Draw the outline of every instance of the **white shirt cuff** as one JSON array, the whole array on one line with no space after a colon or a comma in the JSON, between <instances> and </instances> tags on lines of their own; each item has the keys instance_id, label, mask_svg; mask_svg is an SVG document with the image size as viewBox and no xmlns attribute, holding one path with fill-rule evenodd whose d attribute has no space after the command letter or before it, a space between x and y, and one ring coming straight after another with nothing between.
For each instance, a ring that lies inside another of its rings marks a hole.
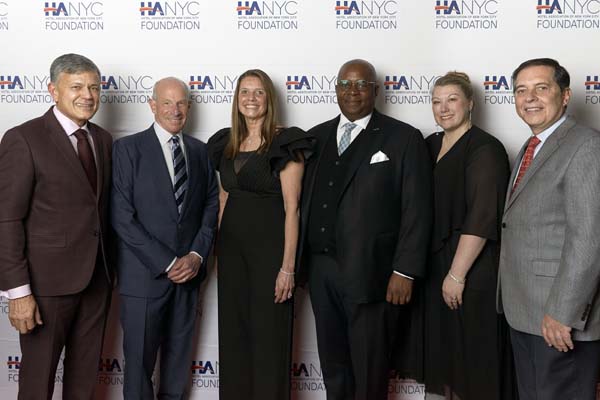
<instances>
[{"instance_id":1,"label":"white shirt cuff","mask_svg":"<svg viewBox=\"0 0 600 400\"><path fill-rule=\"evenodd\" d=\"M414 278L410 276L406 275L394 270L394 274L398 275L411 280L414 280Z\"/></svg>"},{"instance_id":2,"label":"white shirt cuff","mask_svg":"<svg viewBox=\"0 0 600 400\"><path fill-rule=\"evenodd\" d=\"M194 251L190 251L191 254L193 254L197 255L200 259L200 262L202 265L203 261L203 257L198 253Z\"/></svg>"},{"instance_id":3,"label":"white shirt cuff","mask_svg":"<svg viewBox=\"0 0 600 400\"><path fill-rule=\"evenodd\" d=\"M168 273L173 266L175 262L177 259L177 257L175 257L169 265L165 271L166 272ZM201 265L203 261L203 257L198 253L194 251L190 251L190 254L194 254L198 256L200 259L200 260Z\"/></svg>"},{"instance_id":4,"label":"white shirt cuff","mask_svg":"<svg viewBox=\"0 0 600 400\"><path fill-rule=\"evenodd\" d=\"M177 257L175 257L168 266L165 271L166 272L168 273L173 266L175 262L177 259Z\"/></svg>"},{"instance_id":5,"label":"white shirt cuff","mask_svg":"<svg viewBox=\"0 0 600 400\"><path fill-rule=\"evenodd\" d=\"M5 291L0 291L0 296L5 297L10 300L19 298L27 296L32 294L31 289L29 284L27 284Z\"/></svg>"}]
</instances>

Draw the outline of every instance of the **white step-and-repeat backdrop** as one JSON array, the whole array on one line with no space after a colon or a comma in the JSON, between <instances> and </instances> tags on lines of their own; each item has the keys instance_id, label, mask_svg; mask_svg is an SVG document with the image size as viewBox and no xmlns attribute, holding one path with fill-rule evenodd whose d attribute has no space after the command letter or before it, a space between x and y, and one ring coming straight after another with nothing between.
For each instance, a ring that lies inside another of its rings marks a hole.
<instances>
[{"instance_id":1,"label":"white step-and-repeat backdrop","mask_svg":"<svg viewBox=\"0 0 600 400\"><path fill-rule=\"evenodd\" d=\"M13 126L43 113L53 103L47 89L49 64L58 55L69 52L81 53L96 61L102 72L102 105L94 121L112 132L116 138L145 129L153 119L147 102L154 82L163 76L177 76L189 83L193 104L187 131L202 140L228 124L236 77L246 69L258 67L266 71L276 84L285 124L308 128L338 114L334 89L336 73L340 65L350 58L364 58L376 65L380 89L377 106L382 111L416 126L426 135L436 130L430 108L430 90L433 80L450 69L469 73L476 92L475 123L497 136L506 145L512 160L529 133L514 111L510 74L522 60L537 57L556 57L571 73L574 96L568 111L586 124L600 128L600 0L270 0L266 1L208 0L170 0L162 1L112 0L51 1L37 0L0 0L0 135ZM212 271L204 288L190 378L192 399L217 399L219 371L217 336L216 276ZM326 399L316 347L312 312L306 292L297 292L293 376L294 399ZM114 296L104 352L99 367L97 399L121 399L124 362L121 347L121 333L118 321L118 296ZM20 354L17 334L8 323L6 300L0 304L0 399L16 398ZM417 383L390 380L390 399L423 399L424 387ZM62 375L58 371L55 399L60 398Z\"/></svg>"}]
</instances>

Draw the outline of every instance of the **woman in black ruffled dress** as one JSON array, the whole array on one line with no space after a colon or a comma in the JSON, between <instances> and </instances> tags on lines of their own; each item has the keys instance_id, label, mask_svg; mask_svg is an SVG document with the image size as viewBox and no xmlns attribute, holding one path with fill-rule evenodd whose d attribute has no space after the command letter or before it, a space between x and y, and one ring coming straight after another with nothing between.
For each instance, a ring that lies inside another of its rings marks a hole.
<instances>
[{"instance_id":1,"label":"woman in black ruffled dress","mask_svg":"<svg viewBox=\"0 0 600 400\"><path fill-rule=\"evenodd\" d=\"M292 337L292 315L295 263L299 224L299 203L304 162L309 157L314 139L299 128L277 128L277 110L275 92L271 79L262 70L248 70L239 77L233 101L232 114L232 127L220 130L210 138L208 144L213 163L220 174L221 191L220 226L217 242L218 269L219 355L220 399L260 399L284 400L290 398L290 372Z\"/></svg>"}]
</instances>

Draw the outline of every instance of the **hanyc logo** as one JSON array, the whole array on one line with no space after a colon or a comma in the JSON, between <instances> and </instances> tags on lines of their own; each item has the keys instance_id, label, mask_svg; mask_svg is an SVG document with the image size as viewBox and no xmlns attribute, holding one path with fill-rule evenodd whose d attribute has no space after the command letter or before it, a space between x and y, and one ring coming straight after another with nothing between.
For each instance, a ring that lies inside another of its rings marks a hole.
<instances>
[{"instance_id":1,"label":"hanyc logo","mask_svg":"<svg viewBox=\"0 0 600 400\"><path fill-rule=\"evenodd\" d=\"M123 372L124 360L111 357L108 358L100 358L99 362L98 373L98 383L100 384L113 386L116 385L123 385L124 378L123 377Z\"/></svg>"},{"instance_id":2,"label":"hanyc logo","mask_svg":"<svg viewBox=\"0 0 600 400\"><path fill-rule=\"evenodd\" d=\"M218 361L202 360L193 360L191 367L191 382L193 390L202 391L217 391L219 386L219 376L218 369L219 365Z\"/></svg>"},{"instance_id":3,"label":"hanyc logo","mask_svg":"<svg viewBox=\"0 0 600 400\"><path fill-rule=\"evenodd\" d=\"M51 95L48 92L47 86L50 78L46 75L33 75L11 74L4 74L0 72L0 103L15 104L25 104L36 103L53 104L54 102Z\"/></svg>"},{"instance_id":4,"label":"hanyc logo","mask_svg":"<svg viewBox=\"0 0 600 400\"><path fill-rule=\"evenodd\" d=\"M337 79L336 75L287 75L287 79L285 83L287 91L286 100L287 104L337 104L337 99L335 91L335 87Z\"/></svg>"},{"instance_id":5,"label":"hanyc logo","mask_svg":"<svg viewBox=\"0 0 600 400\"><path fill-rule=\"evenodd\" d=\"M283 1L237 1L237 5L236 10L238 19L237 24L238 29L243 30L298 30L298 1L294 0L285 0Z\"/></svg>"},{"instance_id":6,"label":"hanyc logo","mask_svg":"<svg viewBox=\"0 0 600 400\"><path fill-rule=\"evenodd\" d=\"M325 392L325 387L323 381L320 365L308 362L301 362L297 363L295 362L292 366L292 378L291 387L293 391L301 392L307 391L316 392Z\"/></svg>"},{"instance_id":7,"label":"hanyc logo","mask_svg":"<svg viewBox=\"0 0 600 400\"><path fill-rule=\"evenodd\" d=\"M586 104L591 104L596 105L600 104L600 82L599 75L587 75L585 82L586 98Z\"/></svg>"},{"instance_id":8,"label":"hanyc logo","mask_svg":"<svg viewBox=\"0 0 600 400\"><path fill-rule=\"evenodd\" d=\"M366 1L344 0L336 0L334 9L336 18L336 28L342 30L388 30L397 29L397 23L398 5L396 0L376 0Z\"/></svg>"},{"instance_id":9,"label":"hanyc logo","mask_svg":"<svg viewBox=\"0 0 600 400\"><path fill-rule=\"evenodd\" d=\"M19 379L19 373L21 361L21 356L13 355L9 355L6 360L7 376L7 381L18 383ZM55 376L55 383L62 383L63 381L64 359L61 355L57 368Z\"/></svg>"},{"instance_id":10,"label":"hanyc logo","mask_svg":"<svg viewBox=\"0 0 600 400\"><path fill-rule=\"evenodd\" d=\"M43 10L45 17L45 29L52 31L61 31L65 30L72 31L104 30L103 17L103 3L99 1L57 2L45 1Z\"/></svg>"},{"instance_id":11,"label":"hanyc logo","mask_svg":"<svg viewBox=\"0 0 600 400\"><path fill-rule=\"evenodd\" d=\"M18 382L20 365L20 356L14 355L10 355L12 356L8 356L5 364L7 369L7 378L8 382Z\"/></svg>"},{"instance_id":12,"label":"hanyc logo","mask_svg":"<svg viewBox=\"0 0 600 400\"><path fill-rule=\"evenodd\" d=\"M600 0L537 0L536 13L537 11L537 29L600 29Z\"/></svg>"},{"instance_id":13,"label":"hanyc logo","mask_svg":"<svg viewBox=\"0 0 600 400\"><path fill-rule=\"evenodd\" d=\"M470 29L481 30L498 29L498 23L497 19L498 9L498 0L435 0L435 4L434 8L435 14L435 28L445 30L451 29L466 30Z\"/></svg>"},{"instance_id":14,"label":"hanyc logo","mask_svg":"<svg viewBox=\"0 0 600 400\"><path fill-rule=\"evenodd\" d=\"M392 370L389 375L388 392L390 398L414 398L422 398L425 394L425 385L420 383L416 382L407 381L403 379L403 374L397 372L397 371ZM396 396L400 395L400 397Z\"/></svg>"},{"instance_id":15,"label":"hanyc logo","mask_svg":"<svg viewBox=\"0 0 600 400\"><path fill-rule=\"evenodd\" d=\"M102 91L100 97L101 103L130 104L137 104L148 103L154 83L153 77L148 75L101 75L101 87Z\"/></svg>"},{"instance_id":16,"label":"hanyc logo","mask_svg":"<svg viewBox=\"0 0 600 400\"><path fill-rule=\"evenodd\" d=\"M438 76L434 75L406 75L399 74L395 75L386 75L384 83L384 100L386 104L431 104L431 99L430 92L434 83Z\"/></svg>"},{"instance_id":17,"label":"hanyc logo","mask_svg":"<svg viewBox=\"0 0 600 400\"><path fill-rule=\"evenodd\" d=\"M7 30L8 30L9 26L8 21L8 3L6 2L0 1L0 31Z\"/></svg>"},{"instance_id":18,"label":"hanyc logo","mask_svg":"<svg viewBox=\"0 0 600 400\"><path fill-rule=\"evenodd\" d=\"M485 75L485 78L483 82L484 90L484 100L485 104L490 104L494 105L503 104L514 104L514 98L510 84L510 75L495 75Z\"/></svg>"},{"instance_id":19,"label":"hanyc logo","mask_svg":"<svg viewBox=\"0 0 600 400\"><path fill-rule=\"evenodd\" d=\"M200 29L200 3L197 1L141 1L138 10L141 18L140 25L140 30L177 30L188 31Z\"/></svg>"},{"instance_id":20,"label":"hanyc logo","mask_svg":"<svg viewBox=\"0 0 600 400\"><path fill-rule=\"evenodd\" d=\"M191 99L192 103L219 104L232 104L237 79L237 75L189 75L189 79L188 83L190 91Z\"/></svg>"}]
</instances>

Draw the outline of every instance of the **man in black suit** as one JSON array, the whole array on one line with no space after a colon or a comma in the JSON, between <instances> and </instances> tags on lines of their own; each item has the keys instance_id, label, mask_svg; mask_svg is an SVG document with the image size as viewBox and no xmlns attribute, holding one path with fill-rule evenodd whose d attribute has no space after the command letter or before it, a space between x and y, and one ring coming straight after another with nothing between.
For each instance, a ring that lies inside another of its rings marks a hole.
<instances>
[{"instance_id":1,"label":"man in black suit","mask_svg":"<svg viewBox=\"0 0 600 400\"><path fill-rule=\"evenodd\" d=\"M418 130L404 123L379 113L374 108L378 88L374 66L363 60L350 60L339 70L336 92L341 115L314 127L310 132L318 139L316 160L307 165L303 201L301 259L308 269L308 280L316 324L318 348L328 399L387 399L387 385L391 346L401 307L411 301L413 279L424 275L431 221L431 171L424 139Z\"/></svg>"},{"instance_id":2,"label":"man in black suit","mask_svg":"<svg viewBox=\"0 0 600 400\"><path fill-rule=\"evenodd\" d=\"M192 344L199 284L206 275L205 262L211 247L216 228L218 207L218 188L215 173L209 161L205 144L182 133L190 107L188 86L177 78L164 78L155 84L150 106L155 118L154 124L144 131L118 140L114 145L111 221L118 236L118 265L125 364L124 399L154 399L152 377L159 346L161 350L160 384L157 398L162 399L183 399L189 381Z\"/></svg>"}]
</instances>

